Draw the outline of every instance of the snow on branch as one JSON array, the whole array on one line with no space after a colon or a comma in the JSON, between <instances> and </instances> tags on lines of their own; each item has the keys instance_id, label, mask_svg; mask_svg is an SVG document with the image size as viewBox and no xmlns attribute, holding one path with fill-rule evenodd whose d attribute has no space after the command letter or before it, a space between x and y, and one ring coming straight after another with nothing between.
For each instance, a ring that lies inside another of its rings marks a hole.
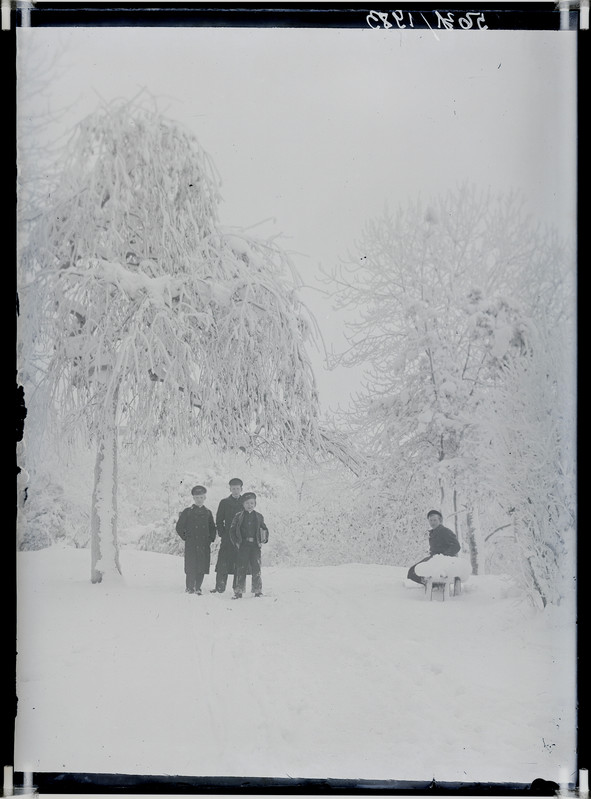
<instances>
[{"instance_id":1,"label":"snow on branch","mask_svg":"<svg viewBox=\"0 0 591 799\"><path fill-rule=\"evenodd\" d=\"M191 442L205 437L222 447L242 447L245 451L290 454L315 451L323 446L318 430L318 397L306 347L315 332L312 318L297 296L298 279L288 256L274 243L223 230L218 223L219 177L194 136L140 103L113 102L102 106L79 125L60 168L61 178L31 232L24 255L22 301L31 330L26 339L45 350L47 362L46 379L57 411L71 418L84 419L91 436L101 431L111 396L119 396L118 418L128 443L146 443L160 436L174 436Z\"/></svg>"}]
</instances>

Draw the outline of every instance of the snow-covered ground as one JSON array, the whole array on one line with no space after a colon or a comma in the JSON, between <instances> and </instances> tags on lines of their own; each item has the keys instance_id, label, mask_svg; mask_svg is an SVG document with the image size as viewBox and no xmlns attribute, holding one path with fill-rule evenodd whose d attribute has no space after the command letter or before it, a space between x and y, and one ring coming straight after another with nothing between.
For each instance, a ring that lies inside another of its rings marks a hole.
<instances>
[{"instance_id":1,"label":"snow-covered ground","mask_svg":"<svg viewBox=\"0 0 591 799\"><path fill-rule=\"evenodd\" d=\"M471 576L461 596L428 602L422 590L403 587L404 568L352 564L332 567L272 567L263 569L265 597L231 601L230 594L209 594L215 575L205 577L203 597L185 594L182 558L126 549L121 554L124 577L119 584L91 585L89 551L56 547L18 554L18 708L15 761L16 771L314 778L529 782L538 777L555 781L576 771L574 621L571 609L534 612L503 577Z\"/></svg>"}]
</instances>

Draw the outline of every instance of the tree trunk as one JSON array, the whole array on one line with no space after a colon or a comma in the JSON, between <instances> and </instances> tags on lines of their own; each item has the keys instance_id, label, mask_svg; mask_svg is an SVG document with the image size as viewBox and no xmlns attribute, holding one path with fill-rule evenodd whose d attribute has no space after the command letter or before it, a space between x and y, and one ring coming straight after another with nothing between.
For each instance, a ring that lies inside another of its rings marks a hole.
<instances>
[{"instance_id":1,"label":"tree trunk","mask_svg":"<svg viewBox=\"0 0 591 799\"><path fill-rule=\"evenodd\" d=\"M546 607L548 601L544 591L537 578L536 571L532 563L532 556L525 558L528 566L532 584L534 591L533 593L535 601L537 598L537 603L541 602L542 608Z\"/></svg>"},{"instance_id":2,"label":"tree trunk","mask_svg":"<svg viewBox=\"0 0 591 799\"><path fill-rule=\"evenodd\" d=\"M459 540L460 539L460 535L458 527L458 508L457 495L457 491L454 487L453 494L453 509L454 531Z\"/></svg>"},{"instance_id":3,"label":"tree trunk","mask_svg":"<svg viewBox=\"0 0 591 799\"><path fill-rule=\"evenodd\" d=\"M439 480L440 496L440 506L438 510L443 514L443 523L451 529L453 527L457 535L457 521L455 488L453 488L453 484L440 478Z\"/></svg>"},{"instance_id":4,"label":"tree trunk","mask_svg":"<svg viewBox=\"0 0 591 799\"><path fill-rule=\"evenodd\" d=\"M467 539L472 571L475 576L479 573L479 548L477 538L477 532L475 522L475 512L473 508L468 508L466 516Z\"/></svg>"},{"instance_id":5,"label":"tree trunk","mask_svg":"<svg viewBox=\"0 0 591 799\"><path fill-rule=\"evenodd\" d=\"M99 439L94 474L94 485L91 508L91 583L100 583L104 576L114 576L121 574L117 533L117 489L118 465L117 461L118 435L116 420L117 408L117 399L115 395L111 407L112 413L106 423Z\"/></svg>"}]
</instances>

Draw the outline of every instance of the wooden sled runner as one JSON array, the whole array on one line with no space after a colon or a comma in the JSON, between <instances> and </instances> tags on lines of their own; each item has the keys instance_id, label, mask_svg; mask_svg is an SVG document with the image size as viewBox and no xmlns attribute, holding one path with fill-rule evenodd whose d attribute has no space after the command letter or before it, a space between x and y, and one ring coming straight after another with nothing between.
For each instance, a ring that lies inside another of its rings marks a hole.
<instances>
[{"instance_id":1,"label":"wooden sled runner","mask_svg":"<svg viewBox=\"0 0 591 799\"><path fill-rule=\"evenodd\" d=\"M462 588L462 583L461 578L456 576L457 577L428 577L425 581L425 594L431 602L433 598L433 591L437 590L441 591L442 597L442 601L445 601L446 595L453 596L460 595Z\"/></svg>"}]
</instances>

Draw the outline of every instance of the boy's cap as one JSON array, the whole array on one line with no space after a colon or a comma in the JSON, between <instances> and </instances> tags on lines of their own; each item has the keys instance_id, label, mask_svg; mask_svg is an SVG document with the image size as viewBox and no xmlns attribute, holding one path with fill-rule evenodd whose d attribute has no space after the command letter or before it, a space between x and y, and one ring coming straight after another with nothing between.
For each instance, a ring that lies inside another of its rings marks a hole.
<instances>
[{"instance_id":1,"label":"boy's cap","mask_svg":"<svg viewBox=\"0 0 591 799\"><path fill-rule=\"evenodd\" d=\"M243 504L246 500L250 499L254 499L256 502L256 494L253 492L248 492L244 494L243 494L241 498Z\"/></svg>"},{"instance_id":2,"label":"boy's cap","mask_svg":"<svg viewBox=\"0 0 591 799\"><path fill-rule=\"evenodd\" d=\"M441 512L437 510L430 510L427 515L427 518L434 514L438 516L442 519L443 517Z\"/></svg>"},{"instance_id":3,"label":"boy's cap","mask_svg":"<svg viewBox=\"0 0 591 799\"><path fill-rule=\"evenodd\" d=\"M232 478L231 480L230 478L229 485L231 486L235 485L239 485L241 486L243 485L243 481L241 479L237 478Z\"/></svg>"},{"instance_id":4,"label":"boy's cap","mask_svg":"<svg viewBox=\"0 0 591 799\"><path fill-rule=\"evenodd\" d=\"M206 494L207 493L207 489L203 486L199 485L192 487L191 493L193 496L198 495Z\"/></svg>"}]
</instances>

